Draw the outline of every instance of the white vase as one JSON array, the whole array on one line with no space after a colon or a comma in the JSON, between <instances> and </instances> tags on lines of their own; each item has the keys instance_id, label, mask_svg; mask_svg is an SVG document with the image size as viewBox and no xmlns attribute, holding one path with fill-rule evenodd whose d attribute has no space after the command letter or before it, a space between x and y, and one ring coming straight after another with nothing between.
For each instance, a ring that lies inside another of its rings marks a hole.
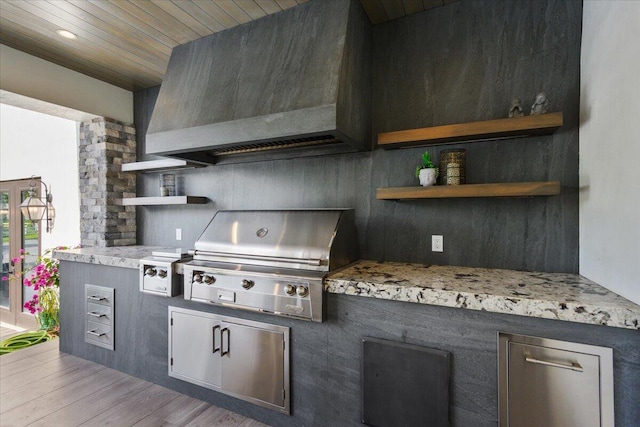
<instances>
[{"instance_id":1,"label":"white vase","mask_svg":"<svg viewBox=\"0 0 640 427\"><path fill-rule=\"evenodd\" d=\"M436 182L436 169L434 168L424 168L426 169L421 169L419 173L419 178L421 186L430 186L435 184Z\"/></svg>"}]
</instances>

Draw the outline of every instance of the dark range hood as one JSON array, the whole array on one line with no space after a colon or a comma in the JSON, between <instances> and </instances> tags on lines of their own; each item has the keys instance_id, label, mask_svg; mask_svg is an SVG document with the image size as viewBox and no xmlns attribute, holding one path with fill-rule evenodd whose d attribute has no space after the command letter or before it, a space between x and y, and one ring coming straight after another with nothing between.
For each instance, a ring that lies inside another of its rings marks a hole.
<instances>
[{"instance_id":1,"label":"dark range hood","mask_svg":"<svg viewBox=\"0 0 640 427\"><path fill-rule=\"evenodd\" d=\"M171 157L209 164L233 163L371 150L370 119L371 46L369 21L357 0L313 0L302 5L174 48L146 135L146 153Z\"/></svg>"}]
</instances>

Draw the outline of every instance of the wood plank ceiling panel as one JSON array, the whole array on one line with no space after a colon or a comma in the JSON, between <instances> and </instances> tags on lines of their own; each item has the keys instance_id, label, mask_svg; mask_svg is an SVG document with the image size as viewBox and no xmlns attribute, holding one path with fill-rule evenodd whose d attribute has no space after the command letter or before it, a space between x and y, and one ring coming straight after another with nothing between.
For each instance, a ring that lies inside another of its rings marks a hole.
<instances>
[{"instance_id":1,"label":"wood plank ceiling panel","mask_svg":"<svg viewBox=\"0 0 640 427\"><path fill-rule=\"evenodd\" d=\"M128 90L137 90L161 84L172 49L176 46L305 3L310 0L36 0L0 0L0 43ZM448 3L455 0L359 0L373 25ZM71 31L78 36L76 40L63 39L55 32L60 29Z\"/></svg>"},{"instance_id":2,"label":"wood plank ceiling panel","mask_svg":"<svg viewBox=\"0 0 640 427\"><path fill-rule=\"evenodd\" d=\"M220 9L221 9L231 17L237 22L241 24L248 22L252 20L250 16L232 0L218 0L216 3Z\"/></svg>"},{"instance_id":3,"label":"wood plank ceiling panel","mask_svg":"<svg viewBox=\"0 0 640 427\"><path fill-rule=\"evenodd\" d=\"M44 1L33 2L21 1L3 5L3 12L8 9L20 14L27 22L24 26L28 26L28 21L32 20L48 28L52 37L56 35L55 30L61 28L66 29L76 34L78 38L73 45L78 47L81 52L104 54L104 59L116 58L125 59L132 62L130 66L140 71L148 69L150 74L161 77L165 70L162 65L162 60L148 51L134 52L126 42L96 26L94 22L88 23L81 18L59 8L55 5ZM59 2L63 4L74 7L71 3Z\"/></svg>"},{"instance_id":4,"label":"wood plank ceiling panel","mask_svg":"<svg viewBox=\"0 0 640 427\"><path fill-rule=\"evenodd\" d=\"M69 52L68 58L72 61L74 55L83 55L102 66L117 71L118 67L128 67L135 72L143 72L147 69L143 66L132 63L118 55L116 55L102 49L98 42L95 42L89 39L82 39L79 43L59 37L52 37L51 34L55 34L55 30L61 27L43 19L38 18L13 5L6 5L3 9L2 17L16 23L22 27L22 31L32 35L37 34L41 36L41 40L45 43L49 39L52 44L59 47L64 47L64 51ZM161 77L162 72L154 73L156 77Z\"/></svg>"}]
</instances>

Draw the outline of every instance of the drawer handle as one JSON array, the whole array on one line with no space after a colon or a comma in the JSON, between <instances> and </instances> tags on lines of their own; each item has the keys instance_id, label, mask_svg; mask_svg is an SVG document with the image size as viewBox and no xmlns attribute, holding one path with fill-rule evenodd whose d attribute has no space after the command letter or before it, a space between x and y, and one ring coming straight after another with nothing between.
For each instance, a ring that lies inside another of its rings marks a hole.
<instances>
[{"instance_id":1,"label":"drawer handle","mask_svg":"<svg viewBox=\"0 0 640 427\"><path fill-rule=\"evenodd\" d=\"M87 312L87 315L99 318L104 317L106 317L106 314L95 312Z\"/></svg>"},{"instance_id":2,"label":"drawer handle","mask_svg":"<svg viewBox=\"0 0 640 427\"><path fill-rule=\"evenodd\" d=\"M572 370L578 372L583 372L583 367L576 362L570 364L566 364L548 361L538 359L531 357L526 357L525 360L526 362L559 368Z\"/></svg>"},{"instance_id":3,"label":"drawer handle","mask_svg":"<svg viewBox=\"0 0 640 427\"><path fill-rule=\"evenodd\" d=\"M87 299L97 301L105 301L107 298L99 296L91 295L93 296L88 296Z\"/></svg>"},{"instance_id":4,"label":"drawer handle","mask_svg":"<svg viewBox=\"0 0 640 427\"><path fill-rule=\"evenodd\" d=\"M107 334L105 333L99 333L94 330L90 330L92 331L87 331L87 335L88 334L98 337L101 337Z\"/></svg>"}]
</instances>

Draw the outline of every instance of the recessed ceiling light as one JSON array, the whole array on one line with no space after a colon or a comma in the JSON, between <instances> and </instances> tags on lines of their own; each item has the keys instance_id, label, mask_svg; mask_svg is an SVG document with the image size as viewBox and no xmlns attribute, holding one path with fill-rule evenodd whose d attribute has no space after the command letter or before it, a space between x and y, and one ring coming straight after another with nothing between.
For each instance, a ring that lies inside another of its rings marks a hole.
<instances>
[{"instance_id":1,"label":"recessed ceiling light","mask_svg":"<svg viewBox=\"0 0 640 427\"><path fill-rule=\"evenodd\" d=\"M61 29L57 29L59 30L56 30L56 33L62 37L69 39L77 39L77 35L69 31Z\"/></svg>"}]
</instances>

